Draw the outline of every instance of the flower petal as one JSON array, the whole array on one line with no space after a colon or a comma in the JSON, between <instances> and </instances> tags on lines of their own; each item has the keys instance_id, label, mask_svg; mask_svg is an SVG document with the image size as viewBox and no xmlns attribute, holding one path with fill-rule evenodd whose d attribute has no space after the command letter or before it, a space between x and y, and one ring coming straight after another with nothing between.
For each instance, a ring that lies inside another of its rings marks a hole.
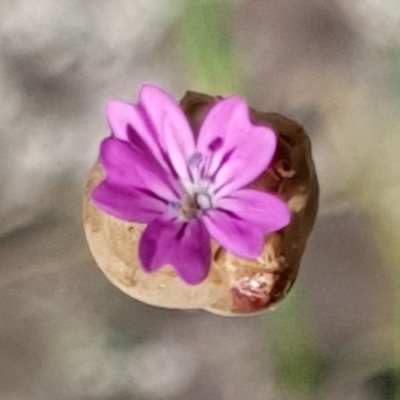
<instances>
[{"instance_id":1,"label":"flower petal","mask_svg":"<svg viewBox=\"0 0 400 400\"><path fill-rule=\"evenodd\" d=\"M277 231L285 227L290 223L291 215L288 207L285 202L274 195L255 190L244 189L236 191L229 196L223 198L218 201L218 207L232 213L240 219L261 228L264 234Z\"/></svg>"},{"instance_id":2,"label":"flower petal","mask_svg":"<svg viewBox=\"0 0 400 400\"><path fill-rule=\"evenodd\" d=\"M219 209L215 209L207 212L203 217L204 223L210 235L224 248L237 256L252 259L257 258L262 252L264 241L264 232L260 227L249 222L241 219L232 213Z\"/></svg>"},{"instance_id":3,"label":"flower petal","mask_svg":"<svg viewBox=\"0 0 400 400\"><path fill-rule=\"evenodd\" d=\"M128 126L130 126L134 129L139 131L142 133L147 130L143 119L138 111L136 105L122 101L114 100L110 100L106 105L106 114L109 126L112 132L112 136L118 139L129 142Z\"/></svg>"},{"instance_id":4,"label":"flower petal","mask_svg":"<svg viewBox=\"0 0 400 400\"><path fill-rule=\"evenodd\" d=\"M143 85L140 95L140 104L144 109L155 131L158 135L161 147L167 150L169 158L176 172L183 182L188 181L190 177L187 166L187 161L195 152L195 146L193 134L188 121L185 115L177 103L166 93L158 87L151 85Z\"/></svg>"},{"instance_id":5,"label":"flower petal","mask_svg":"<svg viewBox=\"0 0 400 400\"><path fill-rule=\"evenodd\" d=\"M162 218L157 218L149 224L142 235L139 247L139 256L142 266L145 271L150 273L155 271L166 265L172 266L183 281L189 284L194 285L203 281L207 276L209 271L211 260L211 248L209 235L203 223L196 218L188 223L182 223L176 219L174 220Z\"/></svg>"},{"instance_id":6,"label":"flower petal","mask_svg":"<svg viewBox=\"0 0 400 400\"><path fill-rule=\"evenodd\" d=\"M96 187L92 193L91 199L93 204L102 211L116 218L130 222L147 223L153 220L162 214L167 209L167 204L160 199L153 196L149 193L144 191L128 189L111 183L106 180Z\"/></svg>"},{"instance_id":7,"label":"flower petal","mask_svg":"<svg viewBox=\"0 0 400 400\"><path fill-rule=\"evenodd\" d=\"M276 135L270 128L263 126L256 126L251 123L248 108L245 102L240 97L231 97L217 103L207 115L200 130L197 148L200 153L206 154L210 161L208 167L208 176L214 176L214 182L217 197L221 197L245 186L258 177L269 165L275 152L276 146ZM213 145L218 142L218 147Z\"/></svg>"},{"instance_id":8,"label":"flower petal","mask_svg":"<svg viewBox=\"0 0 400 400\"><path fill-rule=\"evenodd\" d=\"M164 152L158 139L157 135L149 125L148 123L146 114L136 105L121 101L113 101L108 102L106 106L106 112L107 118L113 137L128 142L136 142L140 141L146 146L148 151L157 159L160 164L165 166L164 157Z\"/></svg>"},{"instance_id":9,"label":"flower petal","mask_svg":"<svg viewBox=\"0 0 400 400\"><path fill-rule=\"evenodd\" d=\"M168 176L168 172L163 168L151 154L126 142L117 139L109 138L102 141L100 152L100 162L104 169L108 180L122 187L149 189L155 194L169 201L173 201L179 198L178 190L172 176Z\"/></svg>"}]
</instances>

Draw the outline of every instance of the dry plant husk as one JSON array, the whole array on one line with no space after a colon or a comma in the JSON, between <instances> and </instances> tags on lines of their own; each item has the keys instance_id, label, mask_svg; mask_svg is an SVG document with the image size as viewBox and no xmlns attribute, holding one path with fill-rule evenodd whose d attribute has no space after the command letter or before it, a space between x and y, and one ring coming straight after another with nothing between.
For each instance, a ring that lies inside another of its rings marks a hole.
<instances>
[{"instance_id":1,"label":"dry plant husk","mask_svg":"<svg viewBox=\"0 0 400 400\"><path fill-rule=\"evenodd\" d=\"M295 281L299 269L300 261L317 214L319 189L308 136L302 127L295 122L275 113L266 113L250 110L253 123L272 127L278 136L277 150L271 165L249 188L278 194L287 204L290 209L292 217L290 225L279 231L266 236L263 252L256 260L248 260L234 256L212 241L212 264L207 279L199 285L188 286L179 279L171 267L166 266L156 273L150 275L143 272L138 259L138 243L145 226L141 224L129 223L114 218L100 211L90 201L91 192L104 178L100 164L95 165L89 175L84 196L84 227L89 247L98 265L108 279L117 287L131 297L151 305L177 309L202 309L216 314L228 316L241 315L249 315L268 309L286 296ZM190 122L196 136L204 116L217 99L203 94L188 92L181 101L181 106Z\"/></svg>"}]
</instances>

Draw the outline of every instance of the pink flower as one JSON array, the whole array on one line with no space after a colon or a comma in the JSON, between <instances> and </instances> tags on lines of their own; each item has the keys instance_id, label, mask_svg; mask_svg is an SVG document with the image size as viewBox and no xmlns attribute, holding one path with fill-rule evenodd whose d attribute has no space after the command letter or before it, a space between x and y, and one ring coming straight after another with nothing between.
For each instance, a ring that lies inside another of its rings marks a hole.
<instances>
[{"instance_id":1,"label":"pink flower","mask_svg":"<svg viewBox=\"0 0 400 400\"><path fill-rule=\"evenodd\" d=\"M263 248L265 235L285 227L290 221L290 213L286 204L275 195L244 188L259 176L270 164L276 148L276 135L270 128L251 124L247 105L240 97L231 97L216 103L207 114L196 141L185 114L176 102L162 90L152 85L146 85L141 88L139 104L135 105L118 101L110 101L107 106L107 115L112 135L101 143L100 162L105 172L105 179L92 193L92 202L102 211L124 221L148 224L139 242L139 258L145 272L153 272L165 265L171 265L183 281L189 284L198 284L207 277L211 262L210 236L225 249L237 256L253 259L261 255Z\"/></svg>"}]
</instances>

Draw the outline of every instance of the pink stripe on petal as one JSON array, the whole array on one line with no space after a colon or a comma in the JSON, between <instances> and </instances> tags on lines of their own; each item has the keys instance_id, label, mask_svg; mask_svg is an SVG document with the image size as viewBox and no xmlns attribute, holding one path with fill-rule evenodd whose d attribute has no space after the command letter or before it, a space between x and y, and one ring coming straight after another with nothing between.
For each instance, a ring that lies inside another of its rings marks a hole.
<instances>
[{"instance_id":1,"label":"pink stripe on petal","mask_svg":"<svg viewBox=\"0 0 400 400\"><path fill-rule=\"evenodd\" d=\"M121 101L109 101L106 106L106 113L108 122L112 132L113 137L127 142L131 142L135 143L140 141L147 146L149 152L157 159L160 164L165 166L163 156L163 149L162 149L154 131L149 127L146 119L146 115L135 105Z\"/></svg>"},{"instance_id":2,"label":"pink stripe on petal","mask_svg":"<svg viewBox=\"0 0 400 400\"><path fill-rule=\"evenodd\" d=\"M127 128L129 124L136 129L140 131L145 131L145 126L134 104L116 100L110 100L106 105L106 114L109 125L113 136L118 139L129 142L128 130Z\"/></svg>"},{"instance_id":3,"label":"pink stripe on petal","mask_svg":"<svg viewBox=\"0 0 400 400\"><path fill-rule=\"evenodd\" d=\"M217 190L217 197L221 197L245 186L258 177L269 166L276 149L276 135L269 127L253 125L250 119L249 110L245 102L240 97L231 97L217 103L207 115L200 131L197 147L199 152L205 154L207 158L212 160L208 166L208 175L215 177L214 183ZM220 144L216 150L213 145L217 140Z\"/></svg>"},{"instance_id":4,"label":"pink stripe on petal","mask_svg":"<svg viewBox=\"0 0 400 400\"><path fill-rule=\"evenodd\" d=\"M130 190L124 187L117 186L104 180L92 193L91 200L95 206L104 212L116 218L130 222L147 223L153 220L163 213L167 209L167 204L159 199L155 198L147 193L145 193L135 190Z\"/></svg>"},{"instance_id":5,"label":"pink stripe on petal","mask_svg":"<svg viewBox=\"0 0 400 400\"><path fill-rule=\"evenodd\" d=\"M133 188L142 188L149 189L157 195L169 201L173 201L179 198L179 193L173 178L157 161L151 154L134 147L130 144L116 139L110 138L102 141L100 152L100 161L105 171L107 179L121 186L125 186Z\"/></svg>"},{"instance_id":6,"label":"pink stripe on petal","mask_svg":"<svg viewBox=\"0 0 400 400\"><path fill-rule=\"evenodd\" d=\"M259 126L249 125L245 135L246 137L238 135L235 139L237 141L235 149L230 158L226 163L222 165L215 178L216 196L220 198L237 190L242 188L252 182L264 172L270 164L276 149L276 135L270 128Z\"/></svg>"},{"instance_id":7,"label":"pink stripe on petal","mask_svg":"<svg viewBox=\"0 0 400 400\"><path fill-rule=\"evenodd\" d=\"M249 222L236 217L232 214L219 209L215 209L206 213L203 218L204 223L210 235L224 248L236 256L252 259L256 258L261 255L264 243L264 233L261 228Z\"/></svg>"},{"instance_id":8,"label":"pink stripe on petal","mask_svg":"<svg viewBox=\"0 0 400 400\"><path fill-rule=\"evenodd\" d=\"M250 224L261 228L264 233L274 232L283 228L290 223L291 215L286 203L274 195L254 190L243 189L236 191L231 195L223 198L218 201L218 207L228 211Z\"/></svg>"},{"instance_id":9,"label":"pink stripe on petal","mask_svg":"<svg viewBox=\"0 0 400 400\"><path fill-rule=\"evenodd\" d=\"M160 146L166 149L170 160L176 172L184 182L190 179L186 161L195 153L195 146L193 134L187 119L184 113L174 99L165 92L157 87L152 85L143 85L140 95L140 102L146 113L158 136L160 142Z\"/></svg>"},{"instance_id":10,"label":"pink stripe on petal","mask_svg":"<svg viewBox=\"0 0 400 400\"><path fill-rule=\"evenodd\" d=\"M156 271L162 267L168 265L174 268L181 279L188 284L193 285L198 284L204 280L207 276L209 271L211 260L211 247L209 234L201 221L196 219L188 223L182 223L177 220L167 220L162 218L159 218L149 223L141 238L139 246L139 256L142 266L145 271L150 273Z\"/></svg>"},{"instance_id":11,"label":"pink stripe on petal","mask_svg":"<svg viewBox=\"0 0 400 400\"><path fill-rule=\"evenodd\" d=\"M220 165L225 155L233 149L236 144L231 138L246 130L248 123L248 108L244 101L239 97L235 96L217 102L210 110L207 114L201 126L197 144L197 150L201 153L212 157L212 161L208 166L208 174L213 175ZM216 142L219 142L219 146L214 150Z\"/></svg>"}]
</instances>

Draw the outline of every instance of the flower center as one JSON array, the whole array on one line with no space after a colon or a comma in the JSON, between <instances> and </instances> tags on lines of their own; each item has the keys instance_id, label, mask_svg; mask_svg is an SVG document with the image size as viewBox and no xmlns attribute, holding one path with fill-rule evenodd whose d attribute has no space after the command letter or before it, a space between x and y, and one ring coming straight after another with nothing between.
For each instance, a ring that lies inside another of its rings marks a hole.
<instances>
[{"instance_id":1,"label":"flower center","mask_svg":"<svg viewBox=\"0 0 400 400\"><path fill-rule=\"evenodd\" d=\"M190 171L191 177L191 181L183 185L184 194L180 203L171 203L169 206L169 212L177 216L181 221L188 221L200 217L206 211L214 207L213 201L212 190L209 179L208 179L203 176L204 170L204 158L202 154L196 151L187 161L187 165Z\"/></svg>"},{"instance_id":2,"label":"flower center","mask_svg":"<svg viewBox=\"0 0 400 400\"><path fill-rule=\"evenodd\" d=\"M171 203L169 206L169 212L170 212L178 216L179 219L183 221L189 221L195 218L200 218L203 212L213 207L211 196L205 192L199 192L192 195L186 194L185 195L181 203Z\"/></svg>"}]
</instances>

